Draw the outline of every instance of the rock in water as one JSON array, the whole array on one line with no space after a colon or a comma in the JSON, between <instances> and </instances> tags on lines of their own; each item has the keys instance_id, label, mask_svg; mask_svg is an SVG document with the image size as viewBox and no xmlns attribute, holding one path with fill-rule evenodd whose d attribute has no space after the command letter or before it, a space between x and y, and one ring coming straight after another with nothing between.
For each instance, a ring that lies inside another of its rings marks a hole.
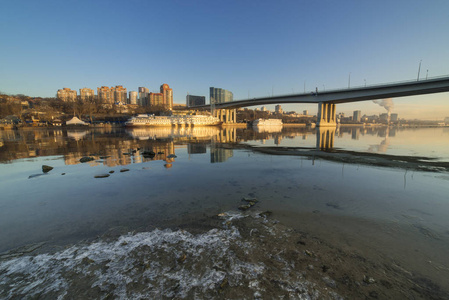
<instances>
[{"instance_id":1,"label":"rock in water","mask_svg":"<svg viewBox=\"0 0 449 300\"><path fill-rule=\"evenodd\" d=\"M46 173L52 170L53 168L53 167L46 165L42 165L42 170L45 174Z\"/></svg>"},{"instance_id":2,"label":"rock in water","mask_svg":"<svg viewBox=\"0 0 449 300\"><path fill-rule=\"evenodd\" d=\"M99 174L94 176L94 178L105 178L110 176L110 174L106 174L108 173L104 174Z\"/></svg>"},{"instance_id":3,"label":"rock in water","mask_svg":"<svg viewBox=\"0 0 449 300\"><path fill-rule=\"evenodd\" d=\"M129 169L125 168L123 168L119 171L121 172L125 172L129 171Z\"/></svg>"},{"instance_id":4,"label":"rock in water","mask_svg":"<svg viewBox=\"0 0 449 300\"><path fill-rule=\"evenodd\" d=\"M83 157L79 160L82 164L83 163L95 160L93 157Z\"/></svg>"}]
</instances>

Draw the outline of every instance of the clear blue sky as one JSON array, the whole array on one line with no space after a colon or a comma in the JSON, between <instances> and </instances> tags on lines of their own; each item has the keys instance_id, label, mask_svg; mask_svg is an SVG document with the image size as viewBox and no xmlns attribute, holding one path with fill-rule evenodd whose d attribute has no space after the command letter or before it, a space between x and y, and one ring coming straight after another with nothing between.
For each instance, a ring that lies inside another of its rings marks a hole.
<instances>
[{"instance_id":1,"label":"clear blue sky","mask_svg":"<svg viewBox=\"0 0 449 300\"><path fill-rule=\"evenodd\" d=\"M57 90L64 87L78 90L84 87L95 89L103 85L109 86L122 85L131 91L144 86L155 92L162 83L167 83L174 89L174 103L185 103L186 93L208 96L210 86L228 89L234 93L234 99L300 92L307 91L347 87L350 73L351 86L399 81L417 78L419 63L422 59L421 78L436 76L449 74L449 1L396 0L392 1L313 1L309 0L283 1L201 1L145 1L141 0L119 1L42 0L26 1L17 0L0 2L0 92L46 97L55 95ZM437 95L395 99L395 111L402 117L442 118L449 115L449 93ZM337 105L337 112L351 113L356 108L365 113L383 113L383 108L371 102ZM286 105L285 109L316 112L316 106Z\"/></svg>"}]
</instances>

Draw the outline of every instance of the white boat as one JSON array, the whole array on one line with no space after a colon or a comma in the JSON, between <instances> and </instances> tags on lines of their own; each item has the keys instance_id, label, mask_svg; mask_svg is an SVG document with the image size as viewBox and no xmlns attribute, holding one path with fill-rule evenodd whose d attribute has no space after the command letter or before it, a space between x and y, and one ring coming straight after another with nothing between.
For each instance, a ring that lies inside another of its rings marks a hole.
<instances>
[{"instance_id":1,"label":"white boat","mask_svg":"<svg viewBox=\"0 0 449 300\"><path fill-rule=\"evenodd\" d=\"M183 115L161 116L156 116L153 114L140 114L136 116L129 119L125 124L126 127L135 127L168 126L207 126L220 125L222 122L217 118L212 116L204 115Z\"/></svg>"},{"instance_id":2,"label":"white boat","mask_svg":"<svg viewBox=\"0 0 449 300\"><path fill-rule=\"evenodd\" d=\"M253 121L252 125L255 126L282 126L283 124L282 120L280 119L257 119Z\"/></svg>"}]
</instances>

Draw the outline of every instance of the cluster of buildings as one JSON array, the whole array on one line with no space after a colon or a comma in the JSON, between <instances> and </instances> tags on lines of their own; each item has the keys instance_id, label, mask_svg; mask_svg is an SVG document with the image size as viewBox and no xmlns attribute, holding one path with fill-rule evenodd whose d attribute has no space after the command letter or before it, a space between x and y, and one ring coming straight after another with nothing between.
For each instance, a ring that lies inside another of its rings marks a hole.
<instances>
[{"instance_id":1,"label":"cluster of buildings","mask_svg":"<svg viewBox=\"0 0 449 300\"><path fill-rule=\"evenodd\" d=\"M353 115L351 116L346 117L344 113L340 113L337 115L337 119L338 119L340 123L380 123L387 124L391 122L394 123L398 122L398 114L394 113L383 113L379 115L372 115L370 116L366 115L362 115L362 114L360 110L355 110L357 111L353 111Z\"/></svg>"},{"instance_id":2,"label":"cluster of buildings","mask_svg":"<svg viewBox=\"0 0 449 300\"><path fill-rule=\"evenodd\" d=\"M102 86L97 88L97 92L96 96L93 89L87 88L79 89L79 98L83 101L87 101L91 99L96 99L101 103L105 104L132 105L159 107L171 110L173 107L173 91L168 84L161 84L159 93L149 92L149 89L145 87L139 87L138 91L131 91L127 94L127 89L120 85L113 87ZM57 91L57 98L63 101L75 101L78 97L77 91L68 88L64 88Z\"/></svg>"}]
</instances>

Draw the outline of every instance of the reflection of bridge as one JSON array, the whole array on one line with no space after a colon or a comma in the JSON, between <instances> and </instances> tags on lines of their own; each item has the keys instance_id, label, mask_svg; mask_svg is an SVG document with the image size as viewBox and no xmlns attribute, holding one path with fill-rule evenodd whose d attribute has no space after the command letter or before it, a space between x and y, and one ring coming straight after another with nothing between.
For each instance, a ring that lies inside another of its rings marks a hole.
<instances>
[{"instance_id":1,"label":"reflection of bridge","mask_svg":"<svg viewBox=\"0 0 449 300\"><path fill-rule=\"evenodd\" d=\"M335 105L341 103L355 102L388 98L392 98L446 92L449 92L449 77L445 76L446 77L436 78L425 80L386 84L371 86L314 92L310 93L283 95L279 96L265 97L214 104L219 116L225 116L224 122L232 122L232 117L236 108L260 105L264 105L284 103L318 103L318 126L336 126L336 114ZM207 108L211 106L205 105L199 108ZM224 112L219 111L224 110Z\"/></svg>"}]
</instances>

